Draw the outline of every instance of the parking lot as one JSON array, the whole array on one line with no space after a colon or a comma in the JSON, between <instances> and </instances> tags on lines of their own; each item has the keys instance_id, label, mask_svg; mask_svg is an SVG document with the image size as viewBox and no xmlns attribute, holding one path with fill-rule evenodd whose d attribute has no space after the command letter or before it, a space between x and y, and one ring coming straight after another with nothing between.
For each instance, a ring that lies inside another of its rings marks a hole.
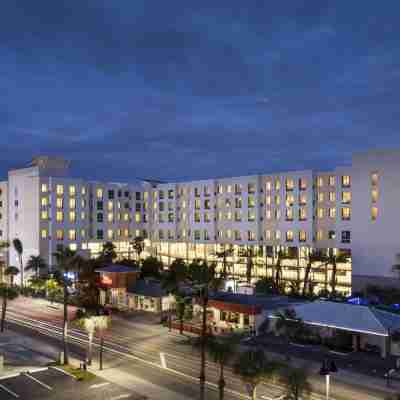
<instances>
[{"instance_id":1,"label":"parking lot","mask_svg":"<svg viewBox=\"0 0 400 400\"><path fill-rule=\"evenodd\" d=\"M124 399L133 400L144 400L146 397L133 393L128 390L97 377L84 381L79 381L74 377L59 369L52 367L33 372L24 372L14 376L5 377L0 380L0 400L29 400L41 399L44 400L65 400L69 399L90 400L96 399L105 400L120 400Z\"/></svg>"}]
</instances>

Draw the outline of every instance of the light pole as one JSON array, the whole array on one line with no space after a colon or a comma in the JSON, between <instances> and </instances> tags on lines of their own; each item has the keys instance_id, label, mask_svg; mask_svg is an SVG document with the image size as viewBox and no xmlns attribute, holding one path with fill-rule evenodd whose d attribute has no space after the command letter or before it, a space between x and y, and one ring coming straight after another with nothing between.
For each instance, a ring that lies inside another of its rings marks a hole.
<instances>
[{"instance_id":1,"label":"light pole","mask_svg":"<svg viewBox=\"0 0 400 400\"><path fill-rule=\"evenodd\" d=\"M326 400L329 400L330 396L330 374L332 373L336 373L338 370L333 360L329 362L326 358L323 362L319 373L320 373L321 376L325 376L326 384Z\"/></svg>"}]
</instances>

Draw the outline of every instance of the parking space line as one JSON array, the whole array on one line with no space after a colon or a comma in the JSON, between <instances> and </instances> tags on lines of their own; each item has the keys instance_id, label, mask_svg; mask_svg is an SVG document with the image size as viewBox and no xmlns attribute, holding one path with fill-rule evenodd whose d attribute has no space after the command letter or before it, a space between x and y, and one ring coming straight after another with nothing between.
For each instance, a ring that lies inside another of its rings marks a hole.
<instances>
[{"instance_id":1,"label":"parking space line","mask_svg":"<svg viewBox=\"0 0 400 400\"><path fill-rule=\"evenodd\" d=\"M95 389L100 388L106 386L110 384L110 382L103 382L105 383L95 384L90 386L89 389Z\"/></svg>"},{"instance_id":2,"label":"parking space line","mask_svg":"<svg viewBox=\"0 0 400 400\"><path fill-rule=\"evenodd\" d=\"M23 375L29 378L37 383L42 386L49 390L53 390L52 387L39 380L28 373L24 373Z\"/></svg>"},{"instance_id":3,"label":"parking space line","mask_svg":"<svg viewBox=\"0 0 400 400\"><path fill-rule=\"evenodd\" d=\"M16 398L19 398L19 395L14 392L6 387L4 385L0 384L0 388L7 392L11 395Z\"/></svg>"},{"instance_id":4,"label":"parking space line","mask_svg":"<svg viewBox=\"0 0 400 400\"><path fill-rule=\"evenodd\" d=\"M110 400L118 400L127 398L131 397L131 394L122 394L118 396L116 396L111 398Z\"/></svg>"},{"instance_id":5,"label":"parking space line","mask_svg":"<svg viewBox=\"0 0 400 400\"><path fill-rule=\"evenodd\" d=\"M54 366L50 367L55 370L71 377L75 379L76 380L77 380L76 376L75 376L72 374L60 368Z\"/></svg>"}]
</instances>

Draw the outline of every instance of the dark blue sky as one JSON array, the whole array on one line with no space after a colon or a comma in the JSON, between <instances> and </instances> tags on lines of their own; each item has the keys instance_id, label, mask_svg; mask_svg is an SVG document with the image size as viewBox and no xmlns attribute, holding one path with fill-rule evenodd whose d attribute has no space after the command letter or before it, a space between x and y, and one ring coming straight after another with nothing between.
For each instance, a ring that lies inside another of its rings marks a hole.
<instances>
[{"instance_id":1,"label":"dark blue sky","mask_svg":"<svg viewBox=\"0 0 400 400\"><path fill-rule=\"evenodd\" d=\"M331 1L317 0L246 1L240 0L156 0L2 0L0 14L0 174L4 175L8 168L22 164L37 154L63 155L74 162L74 174L104 180L131 180L135 177L155 177L169 180L241 175L278 170L331 167L337 164L349 163L352 152L373 148L400 147L400 22L400 2L396 0Z\"/></svg>"}]
</instances>

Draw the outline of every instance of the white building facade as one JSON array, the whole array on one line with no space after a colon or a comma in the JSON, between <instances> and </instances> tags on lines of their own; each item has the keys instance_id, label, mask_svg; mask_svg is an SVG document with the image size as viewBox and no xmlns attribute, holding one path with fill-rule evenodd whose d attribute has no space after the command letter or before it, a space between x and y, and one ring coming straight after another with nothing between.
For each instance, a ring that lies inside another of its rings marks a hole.
<instances>
[{"instance_id":1,"label":"white building facade","mask_svg":"<svg viewBox=\"0 0 400 400\"><path fill-rule=\"evenodd\" d=\"M330 262L315 261L311 263L310 276L314 291L331 290L333 279L337 291L347 294L368 284L397 285L397 275L392 269L400 252L398 229L400 217L400 151L374 151L353 156L352 165L325 172L311 170L177 183L161 183L126 184L93 182L70 178L67 161L46 157L39 157L27 168L9 171L7 181L0 183L0 241L11 241L16 237L20 238L24 246L24 263L32 255L40 254L50 266L54 265L53 253L60 243L87 256L97 256L105 242L110 241L116 245L119 257L134 257L132 242L135 236L145 237L145 253L157 256L167 265L177 258L188 260L201 259L216 263L222 269L224 262L228 273L236 282L252 283L265 276L274 278L279 263L281 277L288 287L295 281L300 288L304 281L310 254L320 253L331 256ZM11 246L4 256L8 263L17 265L16 254ZM224 261L221 253L228 249ZM340 262L332 263L334 255Z\"/></svg>"}]
</instances>

